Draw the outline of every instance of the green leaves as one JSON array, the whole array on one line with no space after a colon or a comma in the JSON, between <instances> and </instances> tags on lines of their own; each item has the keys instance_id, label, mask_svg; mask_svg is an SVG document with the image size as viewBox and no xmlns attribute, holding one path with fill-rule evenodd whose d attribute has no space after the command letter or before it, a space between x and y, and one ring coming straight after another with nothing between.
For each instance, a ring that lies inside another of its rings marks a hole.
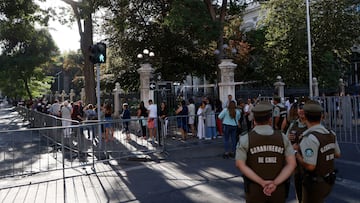
<instances>
[{"instance_id":1,"label":"green leaves","mask_svg":"<svg viewBox=\"0 0 360 203\"><path fill-rule=\"evenodd\" d=\"M0 86L4 94L15 97L27 97L32 99L33 95L37 95L35 90L44 94L49 87L49 78L44 75L41 66L49 61L50 61L53 56L57 54L57 49L51 36L47 30L35 28L35 24L42 24L47 22L47 17L42 17L41 11L38 6L32 1L13 0L9 1L5 0L0 6L0 12L3 16L0 22L0 35L2 50L0 57L0 62L2 65L0 73L4 85Z\"/></svg>"},{"instance_id":2,"label":"green leaves","mask_svg":"<svg viewBox=\"0 0 360 203\"><path fill-rule=\"evenodd\" d=\"M342 63L347 63L351 53L350 49L356 42L360 33L358 28L359 22L359 12L355 12L354 7L354 2L346 0L320 0L316 1L310 1L311 33L313 66L313 76L321 80L320 84L326 84L326 87L337 85L336 82L346 71L340 68ZM266 29L265 38L266 36L265 49L267 54L273 58L270 65L265 68L267 72L271 73L273 78L280 74L284 79L287 85L294 86L303 84L305 86L308 80L308 58L307 41L306 10L304 1L300 0L273 0L264 4L268 14L262 23Z\"/></svg>"}]
</instances>

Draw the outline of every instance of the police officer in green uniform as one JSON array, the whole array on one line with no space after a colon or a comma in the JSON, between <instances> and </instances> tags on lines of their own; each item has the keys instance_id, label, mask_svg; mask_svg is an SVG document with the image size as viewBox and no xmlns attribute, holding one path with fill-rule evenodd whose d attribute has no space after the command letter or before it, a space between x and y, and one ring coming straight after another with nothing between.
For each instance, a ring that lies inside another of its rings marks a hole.
<instances>
[{"instance_id":1,"label":"police officer in green uniform","mask_svg":"<svg viewBox=\"0 0 360 203\"><path fill-rule=\"evenodd\" d=\"M252 131L242 136L237 146L236 155L236 165L242 173L244 178L244 186L246 198L246 202L251 203L273 202L278 203L285 202L287 193L285 181L287 180L292 173L296 165L293 148L287 137L279 131L274 131L271 125L272 123L272 105L267 102L261 102L255 106L252 110L254 114L254 120L255 126Z\"/></svg>"},{"instance_id":2,"label":"police officer in green uniform","mask_svg":"<svg viewBox=\"0 0 360 203\"><path fill-rule=\"evenodd\" d=\"M329 194L335 181L336 177L334 165L334 159L340 157L340 149L336 139L335 133L326 129L325 127L320 124L322 116L323 110L320 104L314 101L308 101L303 107L305 114L305 121L308 129L303 132L303 137L300 143L300 145L294 144L294 148L296 151L295 155L298 162L304 169L303 186L302 188L303 192L302 199L303 203L322 203Z\"/></svg>"},{"instance_id":3,"label":"police officer in green uniform","mask_svg":"<svg viewBox=\"0 0 360 203\"><path fill-rule=\"evenodd\" d=\"M290 121L290 123L286 133L287 138L288 137L292 144L299 144L302 138L302 135L305 130L307 130L307 127L305 121L305 116L303 108L305 102L303 101L298 102L300 103L294 103L291 108L296 108L298 118L295 120ZM294 183L295 187L296 195L298 202L302 202L302 188L303 172L303 168L298 163L294 172Z\"/></svg>"}]
</instances>

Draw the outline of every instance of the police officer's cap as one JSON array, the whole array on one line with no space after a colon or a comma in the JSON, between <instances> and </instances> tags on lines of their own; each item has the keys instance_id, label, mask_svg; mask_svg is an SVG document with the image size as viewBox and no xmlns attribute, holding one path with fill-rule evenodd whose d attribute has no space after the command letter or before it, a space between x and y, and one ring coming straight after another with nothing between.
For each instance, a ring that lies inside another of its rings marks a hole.
<instances>
[{"instance_id":1,"label":"police officer's cap","mask_svg":"<svg viewBox=\"0 0 360 203\"><path fill-rule=\"evenodd\" d=\"M266 116L271 113L273 107L272 106L269 102L265 101L261 101L252 108L252 112L255 114L253 115L257 117L260 116Z\"/></svg>"},{"instance_id":2,"label":"police officer's cap","mask_svg":"<svg viewBox=\"0 0 360 203\"><path fill-rule=\"evenodd\" d=\"M313 100L308 100L310 101L307 101L303 107L303 110L307 113L314 114L318 114L323 112L323 109L321 105L317 102Z\"/></svg>"}]
</instances>

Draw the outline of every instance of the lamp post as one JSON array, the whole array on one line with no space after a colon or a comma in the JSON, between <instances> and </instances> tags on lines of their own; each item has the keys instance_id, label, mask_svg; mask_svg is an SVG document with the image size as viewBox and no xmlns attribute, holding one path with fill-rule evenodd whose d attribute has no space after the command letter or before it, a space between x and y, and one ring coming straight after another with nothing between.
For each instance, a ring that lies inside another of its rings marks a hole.
<instances>
[{"instance_id":1,"label":"lamp post","mask_svg":"<svg viewBox=\"0 0 360 203\"><path fill-rule=\"evenodd\" d=\"M143 60L147 63L149 63L149 61L150 57L154 57L155 56L154 52L147 50L149 49L145 49L144 48L143 53L139 53L137 56L138 59L145 59Z\"/></svg>"},{"instance_id":2,"label":"lamp post","mask_svg":"<svg viewBox=\"0 0 360 203\"><path fill-rule=\"evenodd\" d=\"M310 21L310 11L309 0L306 0L306 4L307 22L307 29L308 47L308 55L309 73L309 96L312 100L313 96L313 91L312 86L313 86L312 82L313 78L312 73L312 60L311 43L311 38Z\"/></svg>"},{"instance_id":3,"label":"lamp post","mask_svg":"<svg viewBox=\"0 0 360 203\"><path fill-rule=\"evenodd\" d=\"M154 100L154 92L152 91L150 91L150 77L154 70L151 66L150 61L149 63L150 58L155 56L154 52L150 51L148 50L150 49L144 49L143 52L138 54L137 57L138 59L143 61L140 65L141 67L137 70L140 75L140 98L147 106L147 102L144 102L150 99Z\"/></svg>"},{"instance_id":4,"label":"lamp post","mask_svg":"<svg viewBox=\"0 0 360 203\"><path fill-rule=\"evenodd\" d=\"M214 54L218 56L221 59L226 59L230 56L226 54L229 52L231 57L237 53L237 49L233 47L232 48L227 44L223 44L222 46L222 50L216 49L214 52Z\"/></svg>"}]
</instances>

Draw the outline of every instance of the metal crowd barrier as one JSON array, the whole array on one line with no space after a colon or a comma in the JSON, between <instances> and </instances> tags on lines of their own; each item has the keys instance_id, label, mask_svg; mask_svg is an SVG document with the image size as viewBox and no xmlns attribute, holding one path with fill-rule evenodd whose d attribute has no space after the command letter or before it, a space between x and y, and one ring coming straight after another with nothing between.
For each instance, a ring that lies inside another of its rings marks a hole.
<instances>
[{"instance_id":1,"label":"metal crowd barrier","mask_svg":"<svg viewBox=\"0 0 360 203\"><path fill-rule=\"evenodd\" d=\"M19 114L26 120L30 121L30 129L12 130L0 131L0 162L2 167L0 167L0 178L30 175L43 172L88 166L95 168L94 164L101 162L116 161L120 163L122 159L133 158L143 158L154 152L161 152L165 151L165 141L159 133L154 140L149 140L142 138L140 123L140 119L133 119L125 120L119 119L111 121L87 121L80 123L73 122L72 126L61 126L61 119L50 115L28 110L24 108L17 108ZM124 130L124 122L129 122L129 133L130 139L127 139L127 134ZM107 141L105 138L105 133L106 129L110 130ZM70 132L70 136L64 136L65 131ZM148 136L148 129L145 134ZM51 125L55 127L47 127Z\"/></svg>"},{"instance_id":2,"label":"metal crowd barrier","mask_svg":"<svg viewBox=\"0 0 360 203\"><path fill-rule=\"evenodd\" d=\"M322 124L329 129L333 130L336 133L338 142L340 143L355 144L360 144L360 139L359 135L360 129L360 96L328 96L324 97L318 97L314 99L318 101L324 108L324 115ZM259 100L269 100L272 98L268 97L266 98L262 98Z\"/></svg>"},{"instance_id":3,"label":"metal crowd barrier","mask_svg":"<svg viewBox=\"0 0 360 203\"><path fill-rule=\"evenodd\" d=\"M337 138L339 143L360 144L359 132L360 130L360 106L359 104L360 100L360 96L335 96L331 97L320 97L316 99L320 102L324 109L324 115L323 124L328 128L336 132Z\"/></svg>"}]
</instances>

